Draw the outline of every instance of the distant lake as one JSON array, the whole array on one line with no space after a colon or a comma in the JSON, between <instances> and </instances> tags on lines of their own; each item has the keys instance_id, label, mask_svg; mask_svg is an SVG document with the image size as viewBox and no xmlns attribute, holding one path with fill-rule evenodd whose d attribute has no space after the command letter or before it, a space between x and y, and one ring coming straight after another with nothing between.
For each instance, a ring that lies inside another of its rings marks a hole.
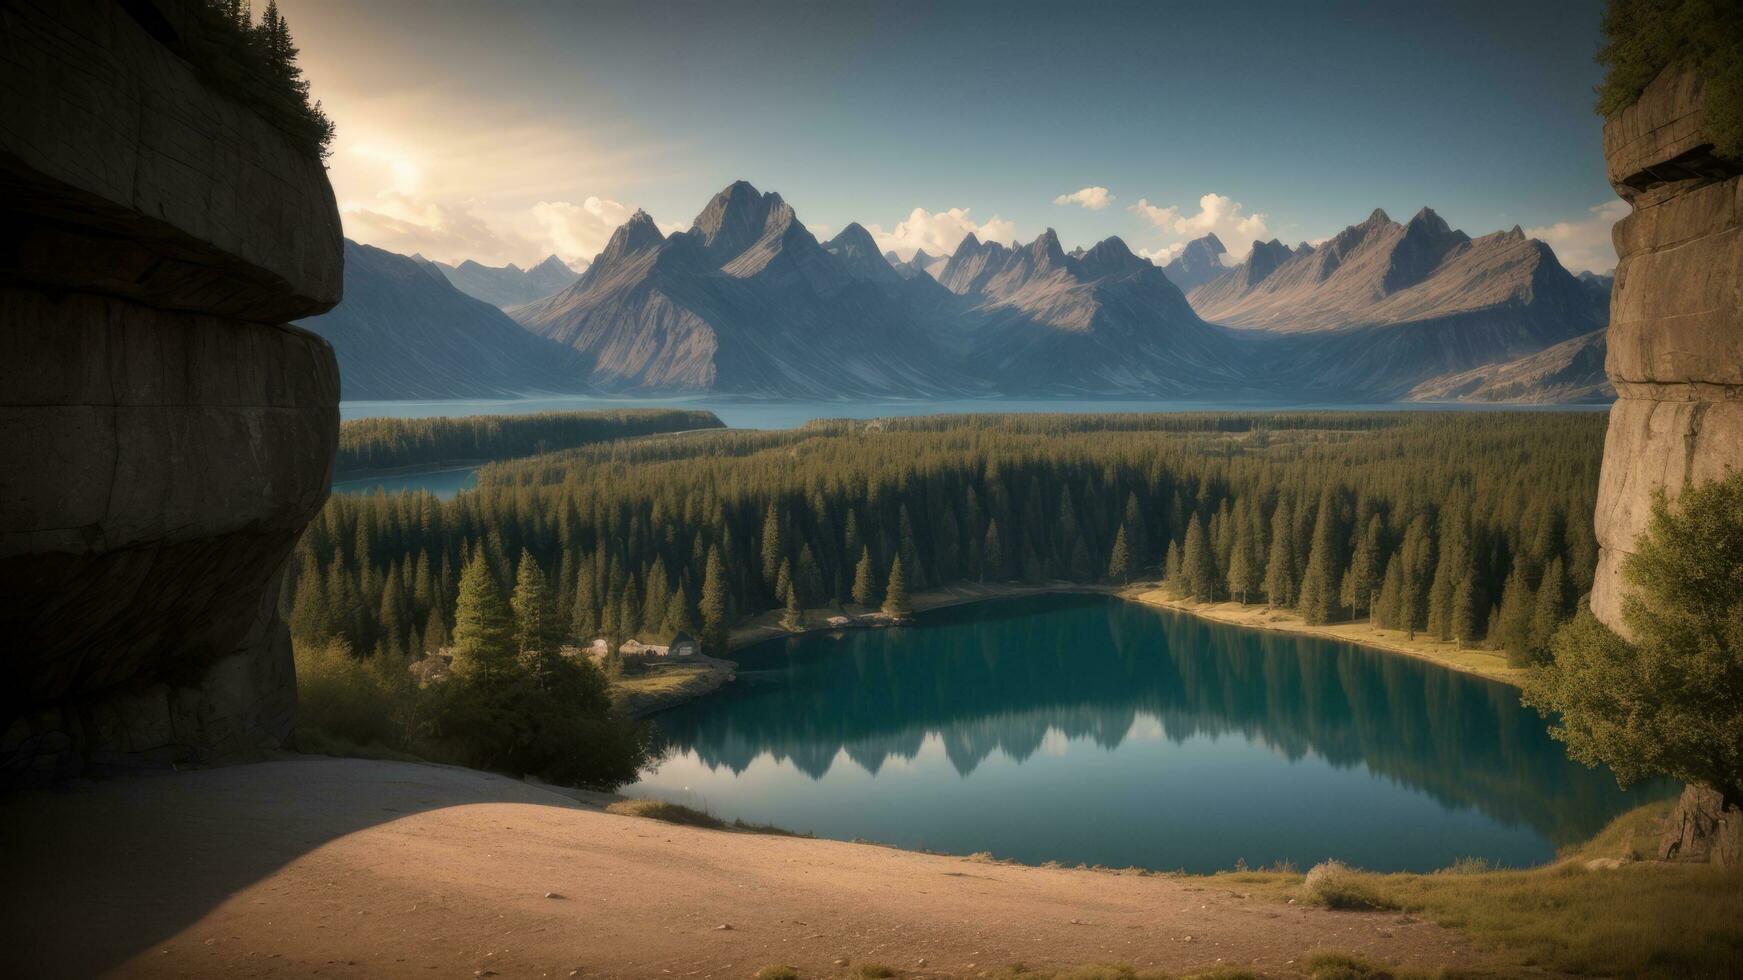
<instances>
[{"instance_id":1,"label":"distant lake","mask_svg":"<svg viewBox=\"0 0 1743 980\"><path fill-rule=\"evenodd\" d=\"M730 428L789 429L819 418L870 418L972 413L1102 413L1304 411L1606 411L1608 405L1570 405L1534 406L1455 403L1397 403L1351 404L1276 402L1181 401L1133 399L1098 400L1078 399L1013 399L1001 398L944 400L901 399L820 401L739 399L717 396L654 398L603 398L584 396L549 396L520 398L401 401L349 401L340 403L341 419L384 416L409 418L507 414L635 407L663 407L712 410Z\"/></svg>"},{"instance_id":2,"label":"distant lake","mask_svg":"<svg viewBox=\"0 0 1743 980\"><path fill-rule=\"evenodd\" d=\"M1330 857L1375 870L1432 870L1473 855L1509 867L1543 862L1629 808L1676 791L1663 783L1620 792L1611 773L1570 763L1535 711L1520 706L1516 689L1411 659L1323 639L1241 629L1102 596L1055 596L970 605L924 614L914 627L779 639L739 651L740 679L721 692L657 716L670 756L625 792L704 806L719 815L842 839L863 839L959 854L984 851L1021 861L1209 871L1290 860L1301 870Z\"/></svg>"}]
</instances>

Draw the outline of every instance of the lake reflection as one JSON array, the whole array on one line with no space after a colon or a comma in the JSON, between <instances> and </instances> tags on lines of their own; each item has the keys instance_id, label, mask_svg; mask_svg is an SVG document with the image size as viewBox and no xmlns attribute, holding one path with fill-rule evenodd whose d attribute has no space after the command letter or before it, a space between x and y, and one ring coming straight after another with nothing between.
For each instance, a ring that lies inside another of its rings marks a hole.
<instances>
[{"instance_id":1,"label":"lake reflection","mask_svg":"<svg viewBox=\"0 0 1743 980\"><path fill-rule=\"evenodd\" d=\"M702 804L720 814L838 838L861 838L957 853L984 851L1016 859L1203 871L1288 860L1303 868L1330 856L1375 869L1432 869L1469 855L1519 866L1552 858L1556 846L1589 837L1615 814L1671 790L1661 785L1622 794L1609 773L1573 765L1514 689L1409 659L1321 639L1239 629L1100 596L1057 596L942 609L907 629L809 635L742 650L740 680L719 695L662 714L657 723L670 742L669 757L630 792Z\"/></svg>"}]
</instances>

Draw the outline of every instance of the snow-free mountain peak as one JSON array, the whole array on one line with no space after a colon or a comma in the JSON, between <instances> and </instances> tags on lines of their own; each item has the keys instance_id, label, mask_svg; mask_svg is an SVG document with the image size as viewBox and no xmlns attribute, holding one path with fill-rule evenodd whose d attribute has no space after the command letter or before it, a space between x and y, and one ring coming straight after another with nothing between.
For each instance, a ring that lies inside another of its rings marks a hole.
<instances>
[{"instance_id":1,"label":"snow-free mountain peak","mask_svg":"<svg viewBox=\"0 0 1743 980\"><path fill-rule=\"evenodd\" d=\"M1165 274L1185 293L1224 272L1227 267L1222 263L1227 250L1216 234L1212 233L1188 242L1179 255L1163 267Z\"/></svg>"}]
</instances>

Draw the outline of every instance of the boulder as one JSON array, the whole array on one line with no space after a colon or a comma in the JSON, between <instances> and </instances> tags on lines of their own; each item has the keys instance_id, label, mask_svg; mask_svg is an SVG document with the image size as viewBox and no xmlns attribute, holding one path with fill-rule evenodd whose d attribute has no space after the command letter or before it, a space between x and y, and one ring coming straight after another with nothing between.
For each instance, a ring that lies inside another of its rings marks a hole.
<instances>
[{"instance_id":1,"label":"boulder","mask_svg":"<svg viewBox=\"0 0 1743 980\"><path fill-rule=\"evenodd\" d=\"M1606 370L1618 394L1610 419L1595 517L1600 553L1590 604L1597 617L1627 636L1621 617L1621 564L1648 522L1652 497L1660 489L1673 500L1687 485L1723 476L1728 469L1743 468L1743 164L1715 156L1705 130L1701 79L1691 73L1668 70L1650 84L1635 104L1620 110L1606 120L1604 138L1609 180L1633 212L1615 226L1613 236L1619 259L1612 295Z\"/></svg>"},{"instance_id":2,"label":"boulder","mask_svg":"<svg viewBox=\"0 0 1743 980\"><path fill-rule=\"evenodd\" d=\"M1662 828L1658 855L1661 860L1713 864L1732 867L1743 866L1743 810L1724 807L1721 794L1705 787L1688 785Z\"/></svg>"},{"instance_id":3,"label":"boulder","mask_svg":"<svg viewBox=\"0 0 1743 980\"><path fill-rule=\"evenodd\" d=\"M342 242L333 195L317 153L240 99L198 58L201 24L187 0L59 0L13 5L0 20L0 392L0 443L9 449L0 477L0 788L47 781L99 768L225 761L278 747L290 733L296 699L288 633L276 610L283 566L297 538L328 496L337 437L338 368L327 342L286 322L330 309L341 298Z\"/></svg>"}]
</instances>

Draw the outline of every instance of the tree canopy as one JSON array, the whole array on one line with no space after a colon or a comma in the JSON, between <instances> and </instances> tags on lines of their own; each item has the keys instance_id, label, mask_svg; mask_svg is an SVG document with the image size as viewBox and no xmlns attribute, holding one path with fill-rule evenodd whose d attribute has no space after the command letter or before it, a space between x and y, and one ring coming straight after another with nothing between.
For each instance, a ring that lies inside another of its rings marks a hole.
<instances>
[{"instance_id":1,"label":"tree canopy","mask_svg":"<svg viewBox=\"0 0 1743 980\"><path fill-rule=\"evenodd\" d=\"M1633 640L1617 635L1585 609L1553 635L1553 660L1534 671L1526 692L1526 702L1560 717L1551 734L1567 743L1570 756L1589 765L1608 764L1623 784L1659 774L1717 789L1729 807L1743 807L1743 472L1686 489L1673 507L1661 491L1654 502L1651 521L1622 569L1628 587L1621 613Z\"/></svg>"}]
</instances>

